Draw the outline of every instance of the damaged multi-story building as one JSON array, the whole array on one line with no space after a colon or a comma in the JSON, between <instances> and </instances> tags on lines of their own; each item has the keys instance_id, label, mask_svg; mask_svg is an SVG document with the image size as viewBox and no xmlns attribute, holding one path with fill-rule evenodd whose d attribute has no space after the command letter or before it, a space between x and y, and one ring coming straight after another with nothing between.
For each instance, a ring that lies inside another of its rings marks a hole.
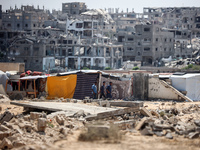
<instances>
[{"instance_id":1,"label":"damaged multi-story building","mask_svg":"<svg viewBox=\"0 0 200 150\"><path fill-rule=\"evenodd\" d=\"M81 2L73 2L71 3L62 3L62 13L66 13L70 15L79 15L84 12L87 11L87 5L85 3Z\"/></svg>"},{"instance_id":2,"label":"damaged multi-story building","mask_svg":"<svg viewBox=\"0 0 200 150\"><path fill-rule=\"evenodd\" d=\"M132 30L128 31L126 30L118 32L117 37L118 35L118 41L119 43L123 43L124 47L124 51L123 56L125 61L129 60L134 61L141 61L143 66L144 65L156 65L157 62L161 60L161 58L166 57L172 56L174 53L174 43L173 45L174 38L173 33L165 31L163 31L161 27L158 25L147 24L143 23L144 24L139 24L134 26L135 30L134 31Z\"/></svg>"},{"instance_id":3,"label":"damaged multi-story building","mask_svg":"<svg viewBox=\"0 0 200 150\"><path fill-rule=\"evenodd\" d=\"M0 5L0 30L2 27L2 5Z\"/></svg>"},{"instance_id":4,"label":"damaged multi-story building","mask_svg":"<svg viewBox=\"0 0 200 150\"><path fill-rule=\"evenodd\" d=\"M25 31L27 35L28 34L32 35L36 34L36 30L44 27L44 21L47 20L48 20L48 15L45 11L43 6L43 9L41 9L40 10L39 5L37 9L32 6L23 6L22 4L21 8L17 8L15 5L15 9L11 8L5 12L2 13L2 27L4 30L15 31Z\"/></svg>"},{"instance_id":5,"label":"damaged multi-story building","mask_svg":"<svg viewBox=\"0 0 200 150\"><path fill-rule=\"evenodd\" d=\"M72 70L77 69L81 69L85 67L93 69L103 69L107 67L114 68L120 68L123 61L123 46L119 44L117 46L109 37L103 36L99 31L99 20L92 19L92 22L94 22L92 29L97 30L91 35L93 36L89 35L88 30L91 30L90 25L91 15L81 22L84 27L83 31L87 30L86 36L81 36L80 38L81 33L72 32L65 24L65 31L62 26L57 25L61 20L49 20L46 16L42 21L42 26L37 26L37 28L33 28L35 23L32 19L34 14L43 13L47 16L50 14L45 11L39 9L35 9L31 6L22 6L21 9L11 9L5 12L4 13L4 17L3 24L3 28L7 27L8 24L10 24L6 30L13 33L16 31L20 33L12 36L12 40L4 40L8 38L4 31L2 31L2 40L6 46L4 46L7 50L6 57L11 58L12 62L25 62L25 69L27 70L31 69L32 70L45 71L50 70L54 68L58 65L63 68L67 68ZM24 20L20 20L23 24L18 26L17 27L15 22L16 18L19 14L16 12L20 12L23 17L19 19L26 19L27 15L25 14L30 13L29 19L27 27L31 27L28 29L24 28ZM106 31L105 24L101 27ZM79 29L80 23L77 27L75 23L75 27ZM11 19L8 23L9 14ZM86 16L88 12L86 11L84 15ZM67 25L70 20L66 20ZM60 22L64 22L64 18L63 20Z\"/></svg>"},{"instance_id":6,"label":"damaged multi-story building","mask_svg":"<svg viewBox=\"0 0 200 150\"><path fill-rule=\"evenodd\" d=\"M200 7L167 7L165 8L162 7L158 8L145 8L143 9L144 15L147 15L149 20L154 20L154 23L162 25L162 26L168 30L169 30L174 33L174 38L175 36L174 42L174 46L175 52L174 57L178 57L187 58L187 57L191 58L192 56L192 52L191 39L200 36Z\"/></svg>"},{"instance_id":7,"label":"damaged multi-story building","mask_svg":"<svg viewBox=\"0 0 200 150\"><path fill-rule=\"evenodd\" d=\"M158 66L163 57L181 57L183 58L192 57L192 52L191 39L200 35L200 19L199 8L195 7L165 8L149 8L145 7L143 13L136 13L133 9L130 11L119 11L119 9L110 9L106 10L98 9L88 9L86 4L81 2L74 2L70 3L62 3L62 11L53 10L52 13L48 10L37 8L33 6L24 6L12 8L2 13L2 29L0 32L0 47L6 57L8 61L19 62L26 62L26 70L29 69L43 71L51 70L57 66L63 68L72 70L85 68L96 69L104 69L107 67L114 68L121 68L123 61L135 61L140 62L144 66ZM1 26L1 5L0 7L0 28Z\"/></svg>"}]
</instances>

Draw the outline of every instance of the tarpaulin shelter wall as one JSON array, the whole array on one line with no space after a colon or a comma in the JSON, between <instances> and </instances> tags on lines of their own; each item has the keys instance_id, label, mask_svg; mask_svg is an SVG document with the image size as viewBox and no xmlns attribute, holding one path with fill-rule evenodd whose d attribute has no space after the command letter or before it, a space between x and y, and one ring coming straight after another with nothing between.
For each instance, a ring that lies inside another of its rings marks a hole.
<instances>
[{"instance_id":1,"label":"tarpaulin shelter wall","mask_svg":"<svg viewBox=\"0 0 200 150\"><path fill-rule=\"evenodd\" d=\"M77 76L75 73L74 75L60 76L52 76L47 78L47 89L48 95L47 99L62 98L60 97L67 98L73 98L76 86L77 80Z\"/></svg>"},{"instance_id":2,"label":"tarpaulin shelter wall","mask_svg":"<svg viewBox=\"0 0 200 150\"><path fill-rule=\"evenodd\" d=\"M99 74L100 73L88 73L78 72L77 75L77 83L74 95L75 100L76 99L83 99L87 96L92 97L92 83L93 85L96 80L97 82L97 78Z\"/></svg>"},{"instance_id":3,"label":"tarpaulin shelter wall","mask_svg":"<svg viewBox=\"0 0 200 150\"><path fill-rule=\"evenodd\" d=\"M180 76L176 75L172 75L170 78L172 81L172 86L176 88L177 90L182 91L187 91L187 92L186 96L195 101L199 101L200 99L200 74L187 74Z\"/></svg>"},{"instance_id":4,"label":"tarpaulin shelter wall","mask_svg":"<svg viewBox=\"0 0 200 150\"><path fill-rule=\"evenodd\" d=\"M114 80L109 78L102 77L101 80L101 87L103 83L104 80L106 82L104 90L105 90L105 94L106 92L106 88L109 84L109 82L112 82L112 92L111 94L113 99L124 99L128 98L132 96L131 87L131 80L125 81Z\"/></svg>"}]
</instances>

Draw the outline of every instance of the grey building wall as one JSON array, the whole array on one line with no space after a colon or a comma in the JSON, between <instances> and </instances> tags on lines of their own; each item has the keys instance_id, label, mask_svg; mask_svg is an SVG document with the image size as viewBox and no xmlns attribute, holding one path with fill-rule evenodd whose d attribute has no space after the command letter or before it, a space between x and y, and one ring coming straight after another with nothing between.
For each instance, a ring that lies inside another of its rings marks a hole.
<instances>
[{"instance_id":1,"label":"grey building wall","mask_svg":"<svg viewBox=\"0 0 200 150\"><path fill-rule=\"evenodd\" d=\"M34 30L39 29L37 28L42 28L44 25L44 21L49 19L47 13L43 12L45 11L41 9L36 9L32 6L22 6L21 9L17 9L17 8L13 10L12 9L2 13L2 28L5 29L13 31L26 31L30 33L31 34L35 34Z\"/></svg>"},{"instance_id":2,"label":"grey building wall","mask_svg":"<svg viewBox=\"0 0 200 150\"><path fill-rule=\"evenodd\" d=\"M174 47L173 49L174 43L174 34L170 32L166 32L162 31L160 26L158 25L145 25L141 24L135 26L135 33L127 32L119 32L117 36L118 37L118 41L119 43L123 43L124 47L124 54L123 58L126 62L127 60L136 61L142 61L144 66L145 65L154 65L155 62L159 60L163 57L166 57L173 56L174 52Z\"/></svg>"},{"instance_id":3,"label":"grey building wall","mask_svg":"<svg viewBox=\"0 0 200 150\"><path fill-rule=\"evenodd\" d=\"M62 13L66 13L72 15L77 15L81 14L81 13L86 11L87 7L85 4L86 3L78 2L74 2L72 3L62 3Z\"/></svg>"}]
</instances>

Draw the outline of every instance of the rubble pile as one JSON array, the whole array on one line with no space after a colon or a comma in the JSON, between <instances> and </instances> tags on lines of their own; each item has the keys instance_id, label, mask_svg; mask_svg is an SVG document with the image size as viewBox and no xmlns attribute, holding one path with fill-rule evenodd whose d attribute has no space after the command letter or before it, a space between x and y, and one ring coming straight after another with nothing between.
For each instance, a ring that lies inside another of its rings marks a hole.
<instances>
[{"instance_id":1,"label":"rubble pile","mask_svg":"<svg viewBox=\"0 0 200 150\"><path fill-rule=\"evenodd\" d=\"M185 59L175 60L165 64L165 66L166 66L170 68L175 68L182 69L186 67L190 64L196 65L194 64L199 65L199 60L198 60L194 58L187 58Z\"/></svg>"},{"instance_id":2,"label":"rubble pile","mask_svg":"<svg viewBox=\"0 0 200 150\"><path fill-rule=\"evenodd\" d=\"M0 103L4 104L2 103L6 104L10 103L10 99L6 96L2 94L0 94Z\"/></svg>"},{"instance_id":3,"label":"rubble pile","mask_svg":"<svg viewBox=\"0 0 200 150\"><path fill-rule=\"evenodd\" d=\"M61 114L62 115L53 116L52 118L44 113L34 112L29 113L31 114L25 115L21 115L15 116L11 113L9 111L5 111L0 117L0 149L5 149L16 148L28 145L46 145L46 146L50 145L56 141L62 139L66 139L68 134L73 134L73 130L74 131L83 127L83 123L74 118L69 118Z\"/></svg>"},{"instance_id":4,"label":"rubble pile","mask_svg":"<svg viewBox=\"0 0 200 150\"><path fill-rule=\"evenodd\" d=\"M200 114L200 105L191 105L187 108L178 109L173 105L176 105L176 103L172 103L172 108L168 109L159 109L156 111L153 110L147 113L150 113L150 115L144 112L142 108L142 114L145 114L145 116L149 116L143 118L139 121L138 122L135 128L135 129L140 131L142 135L147 135L152 136L150 135L164 136L169 139L173 139L174 136L182 135L186 138L190 138L191 139L200 137L200 117L196 114Z\"/></svg>"},{"instance_id":5,"label":"rubble pile","mask_svg":"<svg viewBox=\"0 0 200 150\"><path fill-rule=\"evenodd\" d=\"M150 102L144 105L143 103L138 102L116 101L101 101L100 106L105 107L111 107L115 106L115 108L121 107L120 109L116 109L108 113L106 112L99 113L98 115L93 115L86 113L82 110L80 110L69 117L69 112L61 111L48 114L41 112L37 112L31 111L30 113L15 115L6 109L5 112L0 115L0 149L9 149L13 148L18 149L28 148L37 149L41 148L46 149L54 143L60 140L68 140L68 137L72 136L76 131L80 132L79 136L77 140L84 141L91 141L104 139L108 141L120 142L122 140L121 136L131 132L144 136L152 136L163 137L167 139L175 139L181 136L189 139L200 138L200 107L199 103L195 104L191 103L190 104L171 102ZM81 103L87 103L87 101Z\"/></svg>"}]
</instances>

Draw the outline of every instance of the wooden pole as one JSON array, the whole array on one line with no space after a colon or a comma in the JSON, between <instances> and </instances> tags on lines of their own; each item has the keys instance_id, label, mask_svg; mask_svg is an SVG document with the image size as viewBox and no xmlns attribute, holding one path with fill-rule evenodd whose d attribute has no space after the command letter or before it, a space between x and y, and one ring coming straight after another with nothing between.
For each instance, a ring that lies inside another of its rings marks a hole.
<instances>
[{"instance_id":1,"label":"wooden pole","mask_svg":"<svg viewBox=\"0 0 200 150\"><path fill-rule=\"evenodd\" d=\"M100 71L99 78L99 85L98 89L100 92L101 85L101 79L102 73ZM99 92L97 92L98 95L98 99L100 99L100 94L98 94Z\"/></svg>"},{"instance_id":2,"label":"wooden pole","mask_svg":"<svg viewBox=\"0 0 200 150\"><path fill-rule=\"evenodd\" d=\"M36 90L35 79L34 81L34 93L36 99Z\"/></svg>"},{"instance_id":3,"label":"wooden pole","mask_svg":"<svg viewBox=\"0 0 200 150\"><path fill-rule=\"evenodd\" d=\"M7 92L7 88L8 80L6 80L5 92Z\"/></svg>"},{"instance_id":4,"label":"wooden pole","mask_svg":"<svg viewBox=\"0 0 200 150\"><path fill-rule=\"evenodd\" d=\"M20 91L20 81L19 79L18 91Z\"/></svg>"}]
</instances>

